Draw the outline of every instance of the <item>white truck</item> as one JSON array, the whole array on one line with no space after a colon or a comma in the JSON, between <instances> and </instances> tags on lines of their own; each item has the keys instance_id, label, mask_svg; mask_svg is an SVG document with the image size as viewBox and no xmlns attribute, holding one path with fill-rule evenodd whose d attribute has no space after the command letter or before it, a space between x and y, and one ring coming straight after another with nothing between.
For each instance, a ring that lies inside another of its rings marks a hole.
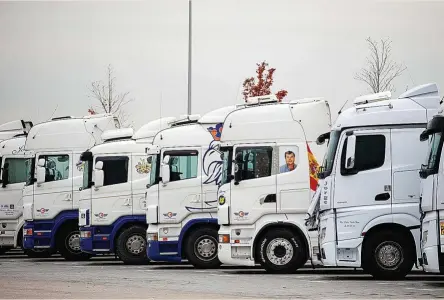
<instances>
[{"instance_id":1,"label":"white truck","mask_svg":"<svg viewBox=\"0 0 444 300\"><path fill-rule=\"evenodd\" d=\"M23 190L23 215L25 222L23 233L23 244L25 249L45 249L53 253L58 252L67 260L75 260L88 259L91 255L81 252L79 243L80 237L78 222L78 211L80 195L80 188L83 182L83 171L79 162L81 153L95 145L102 143L102 132L109 130L119 128L119 121L110 114L98 114L79 118L69 117L54 118L50 121L41 123L32 127L28 134L25 145L25 151L32 153L33 157L31 161L27 166L27 183Z\"/></svg>"},{"instance_id":2,"label":"white truck","mask_svg":"<svg viewBox=\"0 0 444 300\"><path fill-rule=\"evenodd\" d=\"M306 263L313 255L310 251L317 242L317 234L306 231L304 218L317 185L317 160L322 158L326 150L326 146L317 146L316 139L321 133L331 129L331 116L328 102L321 98L315 98L295 100L282 104L270 99L252 99L249 106L232 112L225 120L221 140L221 150L223 154L223 168L221 184L218 193L218 207L217 218L220 225L219 236L218 257L223 264L254 266L257 262L270 273L293 272Z\"/></svg>"},{"instance_id":3,"label":"white truck","mask_svg":"<svg viewBox=\"0 0 444 300\"><path fill-rule=\"evenodd\" d=\"M83 252L94 254L102 254L115 253L124 263L131 264L147 263L146 250L146 233L145 194L151 168L150 157L146 157L146 147L151 144L154 137L159 131L170 127L170 123L174 121L175 117L166 117L148 123L143 126L130 138L123 138L119 140L117 135L112 135L113 139L84 152L81 157L84 172L83 179L83 187L81 192L79 209L80 247Z\"/></svg>"},{"instance_id":4,"label":"white truck","mask_svg":"<svg viewBox=\"0 0 444 300\"><path fill-rule=\"evenodd\" d=\"M427 150L427 144L419 141L419 136L433 116L437 114L440 108L440 101L436 84L425 84L407 91L394 100L389 91L356 98L353 106L339 115L330 133L322 135L318 139L320 143L329 138L328 150L319 175L321 179L319 225L318 229L321 260L325 266L352 267L357 268L362 267L364 271L379 279L403 279L412 269L420 257L420 213L419 209L420 191L420 180L418 172Z\"/></svg>"},{"instance_id":5,"label":"white truck","mask_svg":"<svg viewBox=\"0 0 444 300\"><path fill-rule=\"evenodd\" d=\"M27 158L24 154L24 147L27 133L33 125L30 121L16 120L0 125L0 186L0 254L4 254L7 250L22 246L22 228L24 223L23 218L22 192L26 179L26 168Z\"/></svg>"},{"instance_id":6,"label":"white truck","mask_svg":"<svg viewBox=\"0 0 444 300\"><path fill-rule=\"evenodd\" d=\"M150 260L155 261L181 262L183 257L196 267L203 268L218 267L220 263L217 257L217 233L218 227L216 218L217 206L217 190L221 175L222 167L222 162L219 151L219 141L224 119L229 113L242 105L221 108L208 113L201 117L197 115L191 115L178 119L171 128L159 132L155 137L152 146L147 150L147 154L152 156L152 168L147 196L147 203L146 220L148 227L146 234L148 244L147 255Z\"/></svg>"},{"instance_id":7,"label":"white truck","mask_svg":"<svg viewBox=\"0 0 444 300\"><path fill-rule=\"evenodd\" d=\"M442 152L444 131L444 116L441 114L433 117L433 119L428 123L427 128L420 136L421 141L429 141L427 157L426 163L422 165L420 173L421 181L421 255L421 264L426 272L439 273L444 274L444 196L441 194L443 185L441 182L444 178L444 162L443 157L444 153Z\"/></svg>"}]
</instances>

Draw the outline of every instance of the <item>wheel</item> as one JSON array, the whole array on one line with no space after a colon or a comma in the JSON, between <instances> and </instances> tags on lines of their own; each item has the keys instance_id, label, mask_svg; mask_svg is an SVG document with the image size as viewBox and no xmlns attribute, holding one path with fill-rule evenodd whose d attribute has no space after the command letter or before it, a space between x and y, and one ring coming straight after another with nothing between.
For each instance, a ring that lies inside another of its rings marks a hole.
<instances>
[{"instance_id":1,"label":"wheel","mask_svg":"<svg viewBox=\"0 0 444 300\"><path fill-rule=\"evenodd\" d=\"M51 252L46 249L24 249L24 254L28 256L30 258L47 258L51 256L52 254Z\"/></svg>"},{"instance_id":2,"label":"wheel","mask_svg":"<svg viewBox=\"0 0 444 300\"><path fill-rule=\"evenodd\" d=\"M415 258L415 249L414 245L411 245L410 239L406 238L405 235L398 233L400 232L383 231L370 236L368 240L364 242L363 257L366 266L365 270L377 279L390 280L402 279L412 270Z\"/></svg>"},{"instance_id":3,"label":"wheel","mask_svg":"<svg viewBox=\"0 0 444 300\"><path fill-rule=\"evenodd\" d=\"M256 249L260 264L267 272L274 273L292 273L305 264L307 260L307 250L304 244L298 235L293 234L290 230L284 229L272 229L264 234L258 241Z\"/></svg>"},{"instance_id":4,"label":"wheel","mask_svg":"<svg viewBox=\"0 0 444 300\"><path fill-rule=\"evenodd\" d=\"M218 258L217 248L218 246L218 230L211 228L205 227L192 231L185 242L185 255L187 259L195 268L204 269L218 268L221 264Z\"/></svg>"},{"instance_id":5,"label":"wheel","mask_svg":"<svg viewBox=\"0 0 444 300\"><path fill-rule=\"evenodd\" d=\"M147 256L146 249L147 242L146 241L146 228L137 225L129 228L123 231L119 236L117 240L116 252L120 259L126 264L148 264L150 261Z\"/></svg>"},{"instance_id":6,"label":"wheel","mask_svg":"<svg viewBox=\"0 0 444 300\"><path fill-rule=\"evenodd\" d=\"M58 249L61 255L65 260L72 261L79 261L86 260L90 259L92 255L87 253L82 252L80 246L80 230L72 228L71 229L62 231L60 238L57 239L58 243Z\"/></svg>"}]
</instances>

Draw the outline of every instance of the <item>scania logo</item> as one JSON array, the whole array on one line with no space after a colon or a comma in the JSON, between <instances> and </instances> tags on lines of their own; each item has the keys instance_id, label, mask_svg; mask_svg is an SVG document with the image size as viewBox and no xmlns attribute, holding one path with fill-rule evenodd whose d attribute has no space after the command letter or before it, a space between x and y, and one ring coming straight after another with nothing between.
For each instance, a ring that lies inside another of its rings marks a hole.
<instances>
[{"instance_id":1,"label":"scania logo","mask_svg":"<svg viewBox=\"0 0 444 300\"><path fill-rule=\"evenodd\" d=\"M49 211L49 209L41 208L42 209L37 209L36 211L42 214L43 214Z\"/></svg>"},{"instance_id":2,"label":"scania logo","mask_svg":"<svg viewBox=\"0 0 444 300\"><path fill-rule=\"evenodd\" d=\"M108 214L106 214L102 212L101 212L97 214L94 214L95 216L101 219L107 217Z\"/></svg>"},{"instance_id":3,"label":"scania logo","mask_svg":"<svg viewBox=\"0 0 444 300\"><path fill-rule=\"evenodd\" d=\"M170 218L174 217L178 214L177 213L169 212L162 215L166 216L164 217Z\"/></svg>"}]
</instances>

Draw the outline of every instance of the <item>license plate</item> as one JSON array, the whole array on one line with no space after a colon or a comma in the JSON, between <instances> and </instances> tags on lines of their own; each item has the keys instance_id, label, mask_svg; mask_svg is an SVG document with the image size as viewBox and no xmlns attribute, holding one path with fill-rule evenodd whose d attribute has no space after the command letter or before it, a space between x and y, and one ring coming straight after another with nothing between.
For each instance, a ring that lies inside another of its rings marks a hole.
<instances>
[{"instance_id":1,"label":"license plate","mask_svg":"<svg viewBox=\"0 0 444 300\"><path fill-rule=\"evenodd\" d=\"M444 221L441 221L440 224L440 235L444 236Z\"/></svg>"}]
</instances>

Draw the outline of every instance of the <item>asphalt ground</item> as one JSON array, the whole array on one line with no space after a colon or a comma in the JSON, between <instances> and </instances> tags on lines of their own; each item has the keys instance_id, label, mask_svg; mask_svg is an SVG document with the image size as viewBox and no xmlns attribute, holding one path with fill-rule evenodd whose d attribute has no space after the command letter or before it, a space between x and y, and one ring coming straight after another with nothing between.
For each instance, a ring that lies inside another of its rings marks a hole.
<instances>
[{"instance_id":1,"label":"asphalt ground","mask_svg":"<svg viewBox=\"0 0 444 300\"><path fill-rule=\"evenodd\" d=\"M44 259L30 259L20 251L12 251L0 257L0 299L58 299L62 298L89 299L222 299L237 299L241 298L270 299L274 298L285 299L305 298L316 299L348 298L371 299L379 298L384 299L421 299L444 298L444 276L414 271L403 281L378 281L363 273L361 269L317 268L305 267L294 274L284 275L268 274L259 267L250 268L234 266L223 266L219 269L209 270L198 270L187 264L154 263L136 266L125 265L111 256L97 257L85 262L69 262L58 256Z\"/></svg>"}]
</instances>

